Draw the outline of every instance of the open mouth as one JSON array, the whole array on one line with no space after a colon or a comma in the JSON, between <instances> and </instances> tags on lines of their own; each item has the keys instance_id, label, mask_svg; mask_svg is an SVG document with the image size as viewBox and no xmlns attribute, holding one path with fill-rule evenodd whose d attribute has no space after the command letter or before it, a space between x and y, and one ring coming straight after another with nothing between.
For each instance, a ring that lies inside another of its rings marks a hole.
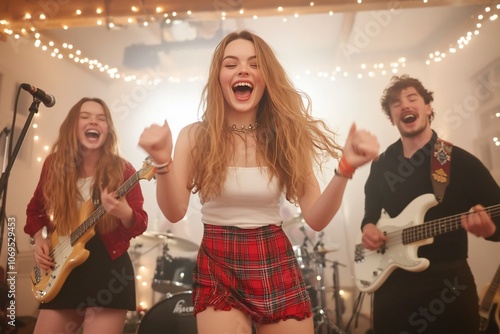
<instances>
[{"instance_id":1,"label":"open mouth","mask_svg":"<svg viewBox=\"0 0 500 334\"><path fill-rule=\"evenodd\" d=\"M241 99L248 98L251 94L253 90L253 86L251 83L247 82L239 82L235 84L234 84L232 88L235 95L238 99Z\"/></svg>"},{"instance_id":2,"label":"open mouth","mask_svg":"<svg viewBox=\"0 0 500 334\"><path fill-rule=\"evenodd\" d=\"M85 132L85 136L89 139L99 139L100 135L100 132L94 129L90 129L92 130L88 130Z\"/></svg>"},{"instance_id":3,"label":"open mouth","mask_svg":"<svg viewBox=\"0 0 500 334\"><path fill-rule=\"evenodd\" d=\"M408 114L403 117L402 122L406 124L409 124L415 121L416 119L416 115L410 114Z\"/></svg>"}]
</instances>

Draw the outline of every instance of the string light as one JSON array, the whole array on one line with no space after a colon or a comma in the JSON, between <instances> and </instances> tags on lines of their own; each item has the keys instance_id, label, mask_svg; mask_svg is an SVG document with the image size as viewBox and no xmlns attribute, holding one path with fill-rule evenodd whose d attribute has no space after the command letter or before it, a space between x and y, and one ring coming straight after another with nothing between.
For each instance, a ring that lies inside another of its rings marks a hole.
<instances>
[{"instance_id":1,"label":"string light","mask_svg":"<svg viewBox=\"0 0 500 334\"><path fill-rule=\"evenodd\" d=\"M447 54L456 54L459 50L463 50L467 46L471 44L473 38L480 34L480 30L486 22L484 22L486 18L491 22L497 21L498 17L498 13L500 10L500 4L498 4L494 7L486 6L483 11L476 16L472 25L470 26L474 28L468 31L460 37L459 37L455 43L450 44L448 49L448 53L443 51L438 50L433 53L430 53L428 58L425 63L429 65L433 63L438 63L443 61Z\"/></svg>"},{"instance_id":2,"label":"string light","mask_svg":"<svg viewBox=\"0 0 500 334\"><path fill-rule=\"evenodd\" d=\"M72 60L76 63L83 65L89 70L107 75L111 79L120 79L126 82L133 82L144 85L146 81L139 81L135 75L124 75L114 66L103 65L100 61L82 56L81 51L73 51L73 47L68 47L69 43L62 43L58 46L54 41L47 42L32 26L29 30L23 28L20 33L16 33L12 30L8 28L9 23L5 20L0 20L0 26L5 26L3 31L7 36L11 36L16 39L24 38L29 39L34 39L33 45L43 51L48 51L52 55L53 59L68 60ZM500 3L493 7L487 6L475 17L474 28L462 35L456 42L451 44L446 52L438 50L429 54L426 64L437 63L444 61L447 55L456 53L471 44L473 37L478 36L481 29L486 22L498 21L498 12L500 9ZM373 77L390 73L398 73L399 69L404 68L407 60L403 57L395 61L385 64L378 62L371 65L363 64L359 70L349 70L345 69L341 71L336 70L331 71L331 75L323 75L322 77L334 80L339 77L349 77L351 76L360 78ZM155 12L160 14L166 19L169 15L159 6L155 8ZM129 17L126 23L139 23L141 20ZM118 25L114 22L110 22L106 25L108 29L114 29ZM224 21L229 13L222 11L219 18ZM29 22L32 16L29 12L24 15L25 21ZM134 5L130 10L134 13L139 13L140 9ZM281 14L285 13L285 9L281 6L276 9ZM96 24L100 26L105 24L102 19L97 19ZM145 19L141 24L146 27L151 23ZM94 11L98 14L102 14L103 10L99 7ZM246 15L245 9L239 9L238 12L241 15ZM172 12L171 17L178 17L178 12ZM255 20L259 19L257 14L250 15ZM294 12L293 17L298 18L301 14ZM285 23L289 20L284 16L281 21ZM310 2L308 6L315 7L315 2ZM82 15L82 10L77 10L76 15ZM45 20L46 18L42 12L40 19ZM192 15L192 11L186 11L187 16ZM164 21L169 24L173 22L168 19ZM329 11L328 14L333 17L333 11ZM64 25L64 29L69 29L68 25ZM156 85L162 81L155 81ZM327 73L330 71L323 71L321 72ZM363 1L356 1L361 4ZM174 81L182 81L178 79Z\"/></svg>"}]
</instances>

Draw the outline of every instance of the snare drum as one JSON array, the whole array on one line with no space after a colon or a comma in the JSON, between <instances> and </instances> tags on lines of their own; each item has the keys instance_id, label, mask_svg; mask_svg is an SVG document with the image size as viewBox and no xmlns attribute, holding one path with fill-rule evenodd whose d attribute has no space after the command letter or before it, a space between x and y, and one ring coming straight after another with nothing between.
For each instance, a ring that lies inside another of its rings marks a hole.
<instances>
[{"instance_id":1,"label":"snare drum","mask_svg":"<svg viewBox=\"0 0 500 334\"><path fill-rule=\"evenodd\" d=\"M173 334L197 334L196 319L193 313L192 291L182 291L174 294L160 301L147 311L141 320L136 334L164 334L167 332Z\"/></svg>"},{"instance_id":2,"label":"snare drum","mask_svg":"<svg viewBox=\"0 0 500 334\"><path fill-rule=\"evenodd\" d=\"M174 258L163 256L157 258L156 268L152 286L153 290L162 293L171 293L189 290L192 286L192 275L196 264L194 260L187 258Z\"/></svg>"}]
</instances>

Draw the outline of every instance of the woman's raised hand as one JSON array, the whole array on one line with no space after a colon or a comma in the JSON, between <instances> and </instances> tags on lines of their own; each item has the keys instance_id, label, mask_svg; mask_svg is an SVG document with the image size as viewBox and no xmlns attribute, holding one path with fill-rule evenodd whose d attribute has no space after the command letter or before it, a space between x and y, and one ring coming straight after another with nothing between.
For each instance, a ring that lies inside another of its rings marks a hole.
<instances>
[{"instance_id":1,"label":"woman's raised hand","mask_svg":"<svg viewBox=\"0 0 500 334\"><path fill-rule=\"evenodd\" d=\"M349 134L344 147L343 156L350 165L354 168L360 167L378 157L380 146L376 136L365 130L357 130L356 124L353 124L350 129Z\"/></svg>"},{"instance_id":2,"label":"woman's raised hand","mask_svg":"<svg viewBox=\"0 0 500 334\"><path fill-rule=\"evenodd\" d=\"M144 149L153 160L157 164L162 164L167 162L171 159L173 147L172 133L166 120L163 125L154 124L144 129L139 139L139 146Z\"/></svg>"}]
</instances>

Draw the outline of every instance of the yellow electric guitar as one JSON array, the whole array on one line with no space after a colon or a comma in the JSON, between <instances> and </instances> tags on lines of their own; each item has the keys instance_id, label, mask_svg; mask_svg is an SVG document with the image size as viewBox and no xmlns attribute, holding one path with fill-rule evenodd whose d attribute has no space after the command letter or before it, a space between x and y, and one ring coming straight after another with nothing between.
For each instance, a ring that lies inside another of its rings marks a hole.
<instances>
[{"instance_id":1,"label":"yellow electric guitar","mask_svg":"<svg viewBox=\"0 0 500 334\"><path fill-rule=\"evenodd\" d=\"M484 293L479 305L480 321L480 333L489 334L496 334L500 333L500 310L499 306L500 302L500 266L499 266L493 279Z\"/></svg>"},{"instance_id":2,"label":"yellow electric guitar","mask_svg":"<svg viewBox=\"0 0 500 334\"><path fill-rule=\"evenodd\" d=\"M40 302L45 303L50 301L58 294L66 279L72 270L86 261L89 256L89 252L85 247L86 243L95 235L95 225L105 213L105 210L101 203L96 209L91 198L90 200L84 203L80 209L80 220L82 222L77 229L67 236L60 236L54 231L50 236L50 254L55 264L53 268L46 272L41 269L36 265L31 272L32 291L36 299ZM120 197L124 196L142 179L150 180L155 174L155 170L152 164L152 160L148 157L144 162L142 168L135 173L116 190L116 194Z\"/></svg>"}]
</instances>

